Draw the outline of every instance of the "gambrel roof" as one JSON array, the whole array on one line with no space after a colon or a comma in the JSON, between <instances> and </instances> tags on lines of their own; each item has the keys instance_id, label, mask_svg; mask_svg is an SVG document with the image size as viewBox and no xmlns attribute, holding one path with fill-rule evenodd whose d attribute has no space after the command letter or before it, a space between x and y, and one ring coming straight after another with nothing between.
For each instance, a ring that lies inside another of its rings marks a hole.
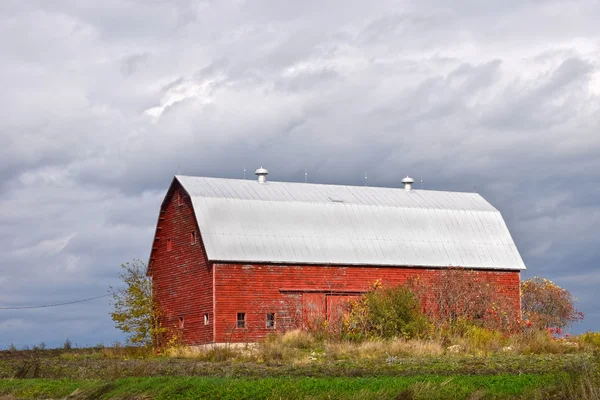
<instances>
[{"instance_id":1,"label":"gambrel roof","mask_svg":"<svg viewBox=\"0 0 600 400\"><path fill-rule=\"evenodd\" d=\"M209 260L226 262L403 266L442 267L458 267L511 270L525 269L524 263L499 211L478 194L453 192L360 186L349 186L268 181L263 185L254 180L227 179L186 176L175 176L176 180L190 196L201 235Z\"/></svg>"}]
</instances>

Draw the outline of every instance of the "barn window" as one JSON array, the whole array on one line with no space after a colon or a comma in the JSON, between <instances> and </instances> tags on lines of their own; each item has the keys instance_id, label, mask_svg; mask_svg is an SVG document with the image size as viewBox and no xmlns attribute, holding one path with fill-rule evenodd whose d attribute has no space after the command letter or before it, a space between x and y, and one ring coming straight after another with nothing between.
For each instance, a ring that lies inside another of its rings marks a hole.
<instances>
[{"instance_id":1,"label":"barn window","mask_svg":"<svg viewBox=\"0 0 600 400\"><path fill-rule=\"evenodd\" d=\"M167 239L166 248L167 246L167 251L171 251L172 249L172 239L170 238Z\"/></svg>"},{"instance_id":2,"label":"barn window","mask_svg":"<svg viewBox=\"0 0 600 400\"><path fill-rule=\"evenodd\" d=\"M204 315L204 325L208 325L209 323L209 315L210 314L206 313Z\"/></svg>"},{"instance_id":3,"label":"barn window","mask_svg":"<svg viewBox=\"0 0 600 400\"><path fill-rule=\"evenodd\" d=\"M176 200L178 206L179 204L179 206L183 205L183 198L179 192L177 192L176 195Z\"/></svg>"},{"instance_id":4,"label":"barn window","mask_svg":"<svg viewBox=\"0 0 600 400\"><path fill-rule=\"evenodd\" d=\"M194 231L195 232L191 232L190 237L190 242L192 245L196 244L196 232Z\"/></svg>"},{"instance_id":5,"label":"barn window","mask_svg":"<svg viewBox=\"0 0 600 400\"><path fill-rule=\"evenodd\" d=\"M269 329L275 329L275 314L273 313L267 313L266 316L266 328Z\"/></svg>"},{"instance_id":6,"label":"barn window","mask_svg":"<svg viewBox=\"0 0 600 400\"><path fill-rule=\"evenodd\" d=\"M246 313L237 313L237 328L245 328L246 326Z\"/></svg>"},{"instance_id":7,"label":"barn window","mask_svg":"<svg viewBox=\"0 0 600 400\"><path fill-rule=\"evenodd\" d=\"M178 323L179 329L183 329L184 327L184 317L182 316L183 317L179 317Z\"/></svg>"}]
</instances>

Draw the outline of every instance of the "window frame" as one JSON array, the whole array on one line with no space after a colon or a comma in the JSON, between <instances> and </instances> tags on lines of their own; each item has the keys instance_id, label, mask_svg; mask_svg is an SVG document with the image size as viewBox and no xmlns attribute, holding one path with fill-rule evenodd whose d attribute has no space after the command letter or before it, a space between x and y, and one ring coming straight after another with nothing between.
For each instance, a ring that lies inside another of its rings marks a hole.
<instances>
[{"instance_id":1,"label":"window frame","mask_svg":"<svg viewBox=\"0 0 600 400\"><path fill-rule=\"evenodd\" d=\"M204 316L204 324L205 326L210 324L210 322L209 313L205 313Z\"/></svg>"},{"instance_id":2,"label":"window frame","mask_svg":"<svg viewBox=\"0 0 600 400\"><path fill-rule=\"evenodd\" d=\"M276 329L276 314L273 312L268 312L270 313L266 313L266 326L265 324L266 329L273 330L271 329Z\"/></svg>"},{"instance_id":3,"label":"window frame","mask_svg":"<svg viewBox=\"0 0 600 400\"><path fill-rule=\"evenodd\" d=\"M237 313L236 324L236 328L239 329L247 329L246 318L246 313L244 312L239 312ZM241 315L241 320L240 318Z\"/></svg>"}]
</instances>

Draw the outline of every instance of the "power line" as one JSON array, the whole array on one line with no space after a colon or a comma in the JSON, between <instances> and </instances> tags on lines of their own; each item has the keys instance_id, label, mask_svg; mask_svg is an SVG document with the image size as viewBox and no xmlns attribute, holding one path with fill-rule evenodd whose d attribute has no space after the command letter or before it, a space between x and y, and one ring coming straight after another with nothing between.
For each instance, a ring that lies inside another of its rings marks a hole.
<instances>
[{"instance_id":1,"label":"power line","mask_svg":"<svg viewBox=\"0 0 600 400\"><path fill-rule=\"evenodd\" d=\"M41 305L26 306L6 307L0 307L0 310L11 310L28 309L45 308L54 307L79 303L85 302L114 295L110 293L103 295L89 298L78 300L68 302L51 304Z\"/></svg>"}]
</instances>

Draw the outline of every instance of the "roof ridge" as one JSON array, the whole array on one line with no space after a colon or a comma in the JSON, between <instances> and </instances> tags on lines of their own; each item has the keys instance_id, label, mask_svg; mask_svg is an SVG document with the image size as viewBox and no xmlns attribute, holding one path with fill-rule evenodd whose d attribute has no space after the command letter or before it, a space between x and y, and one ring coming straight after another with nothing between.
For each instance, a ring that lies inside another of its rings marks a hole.
<instances>
[{"instance_id":1,"label":"roof ridge","mask_svg":"<svg viewBox=\"0 0 600 400\"><path fill-rule=\"evenodd\" d=\"M385 186L371 186L349 185L334 183L303 182L287 181L280 181L270 180L263 185L267 187L271 184L291 184L296 185L323 186L347 187L361 189L365 188L380 189L387 189L392 190L405 191L405 188ZM255 183L254 179L227 178L219 177L212 177L192 175L175 175L175 178L192 178L216 180L238 181L251 183ZM445 193L458 194L462 194L472 196L478 196L484 198L479 193L475 192L454 191L448 190L422 189L412 189L411 192Z\"/></svg>"}]
</instances>

